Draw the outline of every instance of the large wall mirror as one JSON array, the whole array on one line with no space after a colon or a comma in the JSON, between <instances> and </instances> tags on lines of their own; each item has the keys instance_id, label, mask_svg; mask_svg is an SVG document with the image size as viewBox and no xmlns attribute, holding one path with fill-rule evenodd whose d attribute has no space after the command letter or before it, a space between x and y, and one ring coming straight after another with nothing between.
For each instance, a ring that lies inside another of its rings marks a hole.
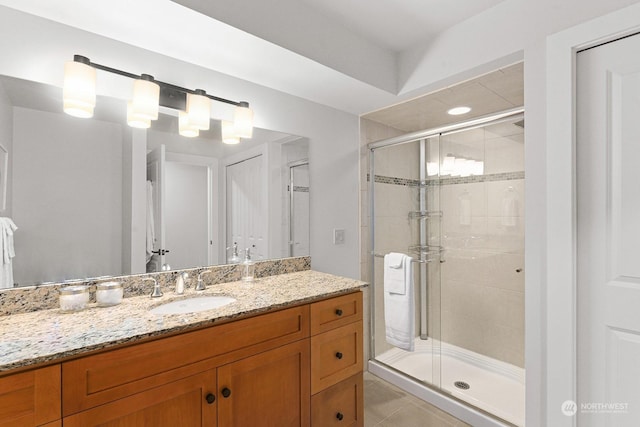
<instances>
[{"instance_id":1,"label":"large wall mirror","mask_svg":"<svg viewBox=\"0 0 640 427\"><path fill-rule=\"evenodd\" d=\"M0 216L12 218L18 228L14 234L15 256L12 261L12 281L4 275L0 288L174 269L228 263L236 245L242 258L244 248L251 248L254 260L309 255L309 203L308 144L305 138L264 129L255 129L253 138L232 146L220 142L219 122L212 121L211 130L192 139L179 136L177 118L171 111L165 111L149 130L132 129L125 124L126 104L124 100L100 97L93 119L80 119L64 115L61 106L62 90L56 87L10 77L0 77L0 145L7 153L7 170L0 170L0 189L6 197L6 205Z\"/></svg>"}]
</instances>

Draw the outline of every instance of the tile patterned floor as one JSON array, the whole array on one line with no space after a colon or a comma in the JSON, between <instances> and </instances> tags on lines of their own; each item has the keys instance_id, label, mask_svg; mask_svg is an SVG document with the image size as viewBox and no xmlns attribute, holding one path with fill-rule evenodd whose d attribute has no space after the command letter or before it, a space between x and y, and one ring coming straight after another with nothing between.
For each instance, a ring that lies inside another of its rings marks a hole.
<instances>
[{"instance_id":1,"label":"tile patterned floor","mask_svg":"<svg viewBox=\"0 0 640 427\"><path fill-rule=\"evenodd\" d=\"M364 377L365 427L470 427L469 425L455 418L434 406L427 403L365 371Z\"/></svg>"}]
</instances>

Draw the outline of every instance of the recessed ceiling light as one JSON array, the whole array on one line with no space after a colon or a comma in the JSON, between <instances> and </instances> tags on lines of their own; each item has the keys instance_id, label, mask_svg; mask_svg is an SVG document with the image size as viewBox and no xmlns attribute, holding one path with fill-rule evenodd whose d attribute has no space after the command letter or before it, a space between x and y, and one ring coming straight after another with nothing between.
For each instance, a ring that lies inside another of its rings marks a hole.
<instances>
[{"instance_id":1,"label":"recessed ceiling light","mask_svg":"<svg viewBox=\"0 0 640 427\"><path fill-rule=\"evenodd\" d=\"M458 106L460 107L455 107L448 110L447 113L450 115L460 115L465 114L471 111L471 108L466 106Z\"/></svg>"}]
</instances>

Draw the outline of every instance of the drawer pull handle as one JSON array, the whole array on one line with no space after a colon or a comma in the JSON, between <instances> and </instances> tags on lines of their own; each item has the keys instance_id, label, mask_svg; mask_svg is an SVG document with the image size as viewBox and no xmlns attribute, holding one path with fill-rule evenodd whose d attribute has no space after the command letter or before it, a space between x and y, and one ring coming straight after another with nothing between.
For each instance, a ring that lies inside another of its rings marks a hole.
<instances>
[{"instance_id":1,"label":"drawer pull handle","mask_svg":"<svg viewBox=\"0 0 640 427\"><path fill-rule=\"evenodd\" d=\"M342 421L344 417L345 416L341 413L339 411L336 415L336 418L340 421Z\"/></svg>"},{"instance_id":2,"label":"drawer pull handle","mask_svg":"<svg viewBox=\"0 0 640 427\"><path fill-rule=\"evenodd\" d=\"M210 393L208 394L207 394L205 398L208 404L211 404L215 402L215 395L214 395Z\"/></svg>"},{"instance_id":3,"label":"drawer pull handle","mask_svg":"<svg viewBox=\"0 0 640 427\"><path fill-rule=\"evenodd\" d=\"M231 394L231 390L225 387L225 388L222 389L222 392L221 392L224 398L228 398Z\"/></svg>"},{"instance_id":4,"label":"drawer pull handle","mask_svg":"<svg viewBox=\"0 0 640 427\"><path fill-rule=\"evenodd\" d=\"M342 316L343 312L342 309L336 309L335 314L338 316Z\"/></svg>"},{"instance_id":5,"label":"drawer pull handle","mask_svg":"<svg viewBox=\"0 0 640 427\"><path fill-rule=\"evenodd\" d=\"M337 352L335 355L337 359L342 359L343 355L341 352Z\"/></svg>"}]
</instances>

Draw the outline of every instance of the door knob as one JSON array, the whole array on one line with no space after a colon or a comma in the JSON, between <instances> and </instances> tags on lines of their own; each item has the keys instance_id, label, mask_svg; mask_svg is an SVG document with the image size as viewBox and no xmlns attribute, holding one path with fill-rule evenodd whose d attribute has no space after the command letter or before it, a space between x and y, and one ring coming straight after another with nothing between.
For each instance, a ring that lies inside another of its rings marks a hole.
<instances>
[{"instance_id":1,"label":"door knob","mask_svg":"<svg viewBox=\"0 0 640 427\"><path fill-rule=\"evenodd\" d=\"M230 389L225 387L225 388L222 389L222 392L221 392L224 398L228 398L231 394L231 390Z\"/></svg>"},{"instance_id":2,"label":"door knob","mask_svg":"<svg viewBox=\"0 0 640 427\"><path fill-rule=\"evenodd\" d=\"M342 359L343 355L341 352L337 352L335 355L337 359Z\"/></svg>"},{"instance_id":3,"label":"door knob","mask_svg":"<svg viewBox=\"0 0 640 427\"><path fill-rule=\"evenodd\" d=\"M343 312L342 309L336 309L335 314L338 316L342 316Z\"/></svg>"},{"instance_id":4,"label":"door knob","mask_svg":"<svg viewBox=\"0 0 640 427\"><path fill-rule=\"evenodd\" d=\"M208 404L211 404L215 402L215 395L212 394L212 393L208 393L205 398Z\"/></svg>"},{"instance_id":5,"label":"door knob","mask_svg":"<svg viewBox=\"0 0 640 427\"><path fill-rule=\"evenodd\" d=\"M340 421L342 421L344 417L345 416L341 413L339 411L336 415L336 418Z\"/></svg>"}]
</instances>

